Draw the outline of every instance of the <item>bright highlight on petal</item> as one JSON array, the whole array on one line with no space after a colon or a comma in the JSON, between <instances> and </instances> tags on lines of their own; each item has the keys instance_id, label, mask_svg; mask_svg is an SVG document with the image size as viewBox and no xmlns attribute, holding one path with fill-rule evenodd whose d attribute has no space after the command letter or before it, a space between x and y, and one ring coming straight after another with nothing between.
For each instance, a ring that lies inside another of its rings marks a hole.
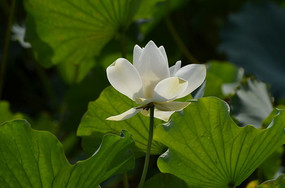
<instances>
[{"instance_id":1,"label":"bright highlight on petal","mask_svg":"<svg viewBox=\"0 0 285 188\"><path fill-rule=\"evenodd\" d=\"M159 82L154 89L154 101L159 102L165 102L171 100L173 100L183 93L188 86L188 82L177 77L169 77L171 78L167 78Z\"/></svg>"},{"instance_id":2,"label":"bright highlight on petal","mask_svg":"<svg viewBox=\"0 0 285 188\"><path fill-rule=\"evenodd\" d=\"M206 75L206 69L205 65L200 65L192 64L181 68L181 61L177 61L175 65L169 68L166 52L163 46L157 47L153 41L149 41L146 46L142 48L135 44L133 55L133 64L122 58L117 59L116 61L107 68L107 77L111 84L114 88L134 101L142 106L139 108L133 108L119 115L107 118L107 120L111 120L118 121L127 119L133 116L139 112L146 116L149 116L149 107L154 105L154 117L166 121L168 121L171 115L176 111L184 110L191 102L174 102L175 99L181 98L189 94L200 86L204 82Z\"/></svg>"},{"instance_id":3,"label":"bright highlight on petal","mask_svg":"<svg viewBox=\"0 0 285 188\"><path fill-rule=\"evenodd\" d=\"M140 77L137 71L131 63L125 59L121 58L117 60L107 68L107 76L109 81L113 87L121 93L129 97L129 98L133 100L137 97L141 97L140 94L142 91L142 82Z\"/></svg>"},{"instance_id":4,"label":"bright highlight on petal","mask_svg":"<svg viewBox=\"0 0 285 188\"><path fill-rule=\"evenodd\" d=\"M108 120L119 121L128 119L132 117L142 110L143 109L132 108L130 109L129 110L124 112L124 113L114 116L109 117L105 120Z\"/></svg>"}]
</instances>

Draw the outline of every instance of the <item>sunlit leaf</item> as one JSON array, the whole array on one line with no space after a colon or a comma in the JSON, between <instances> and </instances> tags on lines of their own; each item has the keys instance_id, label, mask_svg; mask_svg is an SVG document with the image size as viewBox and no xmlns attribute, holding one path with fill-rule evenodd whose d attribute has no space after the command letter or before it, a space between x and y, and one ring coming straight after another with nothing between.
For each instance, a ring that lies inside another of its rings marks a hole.
<instances>
[{"instance_id":1,"label":"sunlit leaf","mask_svg":"<svg viewBox=\"0 0 285 188\"><path fill-rule=\"evenodd\" d=\"M284 150L282 146L274 152L263 162L259 168L260 168L261 172L260 172L265 180L271 179L274 178L275 174L280 170L280 166L282 162L281 159Z\"/></svg>"},{"instance_id":2,"label":"sunlit leaf","mask_svg":"<svg viewBox=\"0 0 285 188\"><path fill-rule=\"evenodd\" d=\"M240 87L237 91L235 96L233 97L231 102L232 112L233 116L243 125L251 124L258 128L261 127L263 120L271 113L273 109L272 100L267 88L267 85L264 83L253 79L249 79L240 86Z\"/></svg>"},{"instance_id":3,"label":"sunlit leaf","mask_svg":"<svg viewBox=\"0 0 285 188\"><path fill-rule=\"evenodd\" d=\"M266 82L272 85L272 90L274 94L280 97L285 97L285 91L284 87L285 83L285 68L284 63L285 55L284 51L285 47L285 10L273 3L260 1L259 3L247 3L238 13L230 15L228 24L223 29L221 33L221 39L220 50L226 53L228 60L240 66L244 67L246 71L251 73L261 80Z\"/></svg>"},{"instance_id":4,"label":"sunlit leaf","mask_svg":"<svg viewBox=\"0 0 285 188\"><path fill-rule=\"evenodd\" d=\"M62 146L55 136L48 132L34 131L26 121L22 120L17 120L5 123L0 126L0 181L1 187L75 187L94 187L111 176L118 173L131 169L134 164L134 157L130 150L128 149L133 142L130 135L125 132L123 138L115 135L108 135L104 137L100 148L95 152L93 156L86 160L77 162L74 166L70 164L65 157Z\"/></svg>"},{"instance_id":5,"label":"sunlit leaf","mask_svg":"<svg viewBox=\"0 0 285 188\"><path fill-rule=\"evenodd\" d=\"M22 119L23 117L23 115L19 113L13 113L11 112L9 103L6 101L0 101L0 124L6 121L8 121L18 119Z\"/></svg>"},{"instance_id":6,"label":"sunlit leaf","mask_svg":"<svg viewBox=\"0 0 285 188\"><path fill-rule=\"evenodd\" d=\"M180 115L178 112L168 126L158 126L155 138L169 148L167 152L160 156L158 160L158 166L161 172L166 173L170 173L185 181L191 187L232 187L240 184L269 156L284 143L285 139L284 131L285 125L285 111L280 111L278 115L269 128L263 130L248 126L241 128L236 125L230 117L229 110L229 105L217 98L209 97L198 99L198 102L190 104Z\"/></svg>"},{"instance_id":7,"label":"sunlit leaf","mask_svg":"<svg viewBox=\"0 0 285 188\"><path fill-rule=\"evenodd\" d=\"M279 176L277 179L273 180L270 180L266 181L263 183L257 186L257 188L281 188L285 187L285 175L283 175Z\"/></svg>"},{"instance_id":8,"label":"sunlit leaf","mask_svg":"<svg viewBox=\"0 0 285 188\"><path fill-rule=\"evenodd\" d=\"M121 130L126 130L132 135L135 142L135 146L134 151L137 155L142 155L145 150L146 150L148 137L149 118L139 114L129 119L122 121L107 121L106 118L115 115L119 114L133 107L139 106L127 97L121 94L111 87L107 87L101 94L99 98L95 101L89 103L88 109L82 119L77 132L77 135L82 137L84 142L85 138L88 140L93 139L93 143L89 141L88 148L95 150L98 146L98 142L94 142L97 136L98 141L104 134L109 133L120 134ZM161 154L164 150L166 148L155 140L152 144L151 153L154 154ZM155 125L160 124L161 120L155 120ZM156 134L156 127L154 130L154 134Z\"/></svg>"}]
</instances>

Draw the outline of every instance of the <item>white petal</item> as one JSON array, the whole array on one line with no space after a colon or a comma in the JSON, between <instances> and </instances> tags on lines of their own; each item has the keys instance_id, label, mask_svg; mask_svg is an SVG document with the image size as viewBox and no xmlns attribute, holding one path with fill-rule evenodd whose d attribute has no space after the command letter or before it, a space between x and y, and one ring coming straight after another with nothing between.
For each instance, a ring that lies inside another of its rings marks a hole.
<instances>
[{"instance_id":1,"label":"white petal","mask_svg":"<svg viewBox=\"0 0 285 188\"><path fill-rule=\"evenodd\" d=\"M135 45L133 52L133 64L135 67L139 67L139 61L140 63L139 59L143 51L144 50L137 45Z\"/></svg>"},{"instance_id":2,"label":"white petal","mask_svg":"<svg viewBox=\"0 0 285 188\"><path fill-rule=\"evenodd\" d=\"M154 43L154 42L150 41L143 50L141 55L139 59L139 63L134 64L134 65L138 71L141 77L143 85L143 90L146 98L152 98L153 96L153 90L157 83L162 80L169 77L169 72L168 63L163 56L161 52Z\"/></svg>"},{"instance_id":3,"label":"white petal","mask_svg":"<svg viewBox=\"0 0 285 188\"><path fill-rule=\"evenodd\" d=\"M124 113L114 116L109 117L105 120L119 121L131 118L132 117L138 113L138 112L142 111L142 108L136 109L137 108L133 108L129 109L130 110L124 112Z\"/></svg>"},{"instance_id":4,"label":"white petal","mask_svg":"<svg viewBox=\"0 0 285 188\"><path fill-rule=\"evenodd\" d=\"M158 110L165 111L180 111L187 107L190 103L191 102L167 102L165 103L161 103L155 104L155 106Z\"/></svg>"},{"instance_id":5,"label":"white petal","mask_svg":"<svg viewBox=\"0 0 285 188\"><path fill-rule=\"evenodd\" d=\"M155 108L154 113L154 117L162 120L166 122L168 121L170 117L175 111L161 111ZM144 116L148 116L149 118L150 114L150 111L148 110L149 111L145 110L142 110L141 112Z\"/></svg>"},{"instance_id":6,"label":"white petal","mask_svg":"<svg viewBox=\"0 0 285 188\"><path fill-rule=\"evenodd\" d=\"M174 65L169 68L170 72L170 76L172 77L176 75L175 74L181 67L181 61L177 61L175 65Z\"/></svg>"},{"instance_id":7,"label":"white petal","mask_svg":"<svg viewBox=\"0 0 285 188\"><path fill-rule=\"evenodd\" d=\"M184 67L183 67L176 72L175 75L176 76L185 80L188 81L188 86L186 90L179 96L179 98L183 97L189 94L199 87L204 81L206 76L206 65L192 64Z\"/></svg>"},{"instance_id":8,"label":"white petal","mask_svg":"<svg viewBox=\"0 0 285 188\"><path fill-rule=\"evenodd\" d=\"M134 100L138 97L142 97L142 82L140 77L139 74L135 68L130 62L125 59L121 58L119 58L112 64L107 68L107 76L109 81L113 87L121 93L127 96L131 99Z\"/></svg>"},{"instance_id":9,"label":"white petal","mask_svg":"<svg viewBox=\"0 0 285 188\"><path fill-rule=\"evenodd\" d=\"M176 97L180 95L184 92L188 85L188 82L177 77L169 77L171 78L167 78L159 82L156 86L154 90L154 96L153 101L156 102L165 102L170 100L174 100Z\"/></svg>"},{"instance_id":10,"label":"white petal","mask_svg":"<svg viewBox=\"0 0 285 188\"><path fill-rule=\"evenodd\" d=\"M164 47L162 46L160 46L159 49L166 62L168 62L168 60L166 52Z\"/></svg>"}]
</instances>

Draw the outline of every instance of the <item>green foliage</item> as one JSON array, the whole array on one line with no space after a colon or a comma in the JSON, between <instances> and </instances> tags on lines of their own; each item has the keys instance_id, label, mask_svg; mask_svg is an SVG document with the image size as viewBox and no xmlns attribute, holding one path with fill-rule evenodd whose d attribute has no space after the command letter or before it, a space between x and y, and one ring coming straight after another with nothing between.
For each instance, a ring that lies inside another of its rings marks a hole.
<instances>
[{"instance_id":1,"label":"green foliage","mask_svg":"<svg viewBox=\"0 0 285 188\"><path fill-rule=\"evenodd\" d=\"M265 160L260 167L261 173L264 179L269 180L267 179L272 179L279 170L280 168L281 162L282 164L281 157L284 151L283 146L281 147L275 151L274 152L274 153Z\"/></svg>"},{"instance_id":2,"label":"green foliage","mask_svg":"<svg viewBox=\"0 0 285 188\"><path fill-rule=\"evenodd\" d=\"M19 113L15 113L15 114L10 111L10 106L8 102L6 101L0 101L0 124L6 121L8 121L18 119L22 119L23 117L23 115Z\"/></svg>"},{"instance_id":3,"label":"green foliage","mask_svg":"<svg viewBox=\"0 0 285 188\"><path fill-rule=\"evenodd\" d=\"M90 187L94 187L103 181L115 174L123 172L132 168L134 164L134 158L132 152L128 149L133 142L130 135L125 132L123 137L112 135L105 136L99 149L95 152L93 156L86 160L78 162L74 165L70 164L65 157L62 146L56 138L48 132L34 131L26 121L20 120L6 122L0 126L0 154L1 158L0 163L0 184L4 187Z\"/></svg>"},{"instance_id":4,"label":"green foliage","mask_svg":"<svg viewBox=\"0 0 285 188\"><path fill-rule=\"evenodd\" d=\"M223 98L234 92L236 88L240 83L242 79L243 75L243 68L239 68L228 62L216 61L209 61L208 63L208 67L207 71L206 80L205 96L216 96L222 98Z\"/></svg>"},{"instance_id":5,"label":"green foliage","mask_svg":"<svg viewBox=\"0 0 285 188\"><path fill-rule=\"evenodd\" d=\"M158 158L158 166L161 172L166 173L170 173L185 181L191 187L232 187L240 184L269 156L284 143L285 139L284 131L285 125L285 111L280 111L280 113L275 119L270 127L264 130L255 129L254 127L248 126L241 128L236 125L230 117L228 104L216 98L210 97L200 99L186 108L183 113L174 115L173 120L166 126L159 126L155 138L159 141L167 146L169 150Z\"/></svg>"},{"instance_id":6,"label":"green foliage","mask_svg":"<svg viewBox=\"0 0 285 188\"><path fill-rule=\"evenodd\" d=\"M95 150L98 146L98 142L95 141L100 140L103 135L109 133L120 134L121 130L126 130L132 135L135 142L134 152L138 156L143 155L146 149L148 136L149 118L139 114L127 120L121 121L107 121L106 118L115 115L119 114L133 107L138 105L127 97L121 94L112 87L107 87L101 94L99 98L95 101L89 103L87 112L84 115L79 126L77 133L78 136L82 137L84 143L87 138L86 142L88 142L88 146L87 150ZM161 154L165 149L165 147L154 139L151 150L151 154ZM159 125L161 121L156 119L155 125ZM154 128L154 134L156 134L156 128Z\"/></svg>"},{"instance_id":7,"label":"green foliage","mask_svg":"<svg viewBox=\"0 0 285 188\"><path fill-rule=\"evenodd\" d=\"M277 178L278 179L273 180L269 180L257 186L257 188L283 188L285 185L285 175L282 175Z\"/></svg>"},{"instance_id":8,"label":"green foliage","mask_svg":"<svg viewBox=\"0 0 285 188\"><path fill-rule=\"evenodd\" d=\"M152 177L145 183L144 187L147 188L169 188L173 187L182 188L187 188L187 186L184 181L183 181L176 177L170 174L158 173L160 174L157 174Z\"/></svg>"},{"instance_id":9,"label":"green foliage","mask_svg":"<svg viewBox=\"0 0 285 188\"><path fill-rule=\"evenodd\" d=\"M109 86L106 76L106 68L118 58L123 56L131 62L134 45L144 46L149 40L155 41L157 45L163 45L167 53L169 64L173 65L177 60L182 60L183 65L195 62L207 62L207 77L204 86L192 96L196 99L203 96L215 96L225 100L232 109L231 115L238 124L246 127L237 127L230 117L228 105L217 98L204 98L194 102L183 111L174 114L169 123L164 124L159 120L155 120L154 139L151 151L151 155L161 155L156 166L156 156L151 156L150 171L145 187L231 187L243 182L242 186L253 179L257 182L273 178L278 170L283 169L281 161L284 161L282 145L284 141L284 111L272 108L284 109L284 97L285 21L284 0L245 3L249 0L192 1L188 0L27 0L20 2L13 0L0 0L0 26L10 32L13 24L26 27L27 32L21 37L32 44L32 49L24 49L15 41L10 42L10 53L0 49L0 57L8 57L6 66L0 61L0 76L5 71L3 90L0 94L5 101L0 101L0 187L98 187L99 183L108 180L102 186L122 187L121 174L109 180L112 175L128 171L130 187L137 185L143 160L137 159L134 170L134 159L145 154L148 136L149 118L138 114L132 118L121 122L105 121L107 117L119 114L138 105ZM284 187L284 175L277 179L265 182L258 187ZM12 25L7 24L10 8L13 1L17 2ZM11 40L1 32L0 43ZM247 79L243 73L250 74L262 80ZM77 161L87 156L91 157L72 165L67 161ZM32 124L32 130L28 123L18 119L26 119ZM273 95L267 91L269 87L274 91ZM180 100L193 99L190 95ZM60 142L51 133L60 138ZM81 151L80 140L84 151Z\"/></svg>"},{"instance_id":10,"label":"green foliage","mask_svg":"<svg viewBox=\"0 0 285 188\"><path fill-rule=\"evenodd\" d=\"M35 56L42 65L49 67L52 65L59 64L59 70L65 80L69 82L77 82L82 80L91 68L95 65L94 58L100 51L103 46L118 33L126 29L132 20L140 2L139 0L124 0L112 1L114 0L94 1L87 0L81 1L74 0L70 1L46 0L41 1L33 0L28 0L24 2L28 16L26 22L28 29L28 38L32 45L35 53Z\"/></svg>"},{"instance_id":11,"label":"green foliage","mask_svg":"<svg viewBox=\"0 0 285 188\"><path fill-rule=\"evenodd\" d=\"M88 0L78 1L74 0L70 1L46 0L41 1L33 0L24 1L26 10L28 14L26 22L27 26L27 38L32 44L36 59L45 67L49 67L53 65L58 65L58 69L63 78L69 83L80 82L86 76L90 69L101 62L95 62L95 58L100 52L103 47L112 39L119 36L125 32L134 19L145 18L149 18L158 1L124 0L104 0L94 1Z\"/></svg>"}]
</instances>

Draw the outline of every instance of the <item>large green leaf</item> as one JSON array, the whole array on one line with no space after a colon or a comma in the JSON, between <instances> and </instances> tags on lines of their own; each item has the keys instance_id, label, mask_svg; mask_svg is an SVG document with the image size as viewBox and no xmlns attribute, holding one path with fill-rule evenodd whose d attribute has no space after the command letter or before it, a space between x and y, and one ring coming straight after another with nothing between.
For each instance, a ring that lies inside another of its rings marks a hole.
<instances>
[{"instance_id":1,"label":"large green leaf","mask_svg":"<svg viewBox=\"0 0 285 188\"><path fill-rule=\"evenodd\" d=\"M217 98L211 97L198 99L198 102L194 102L187 107L182 114L176 114L168 126L159 126L155 138L169 148L167 152L160 156L158 160L158 166L161 172L166 173L170 173L185 181L191 187L231 187L239 185L243 181L269 156L284 143L285 137L284 133L285 123L285 111L280 111L278 115L269 128L262 130L249 125L245 127L241 128L236 125L230 117L229 112L229 106L223 101Z\"/></svg>"},{"instance_id":2,"label":"large green leaf","mask_svg":"<svg viewBox=\"0 0 285 188\"><path fill-rule=\"evenodd\" d=\"M23 115L19 113L12 113L10 109L10 104L6 101L0 101L0 124L4 122L5 121L13 120L18 119L22 119L23 117Z\"/></svg>"},{"instance_id":3,"label":"large green leaf","mask_svg":"<svg viewBox=\"0 0 285 188\"><path fill-rule=\"evenodd\" d=\"M79 126L77 133L77 135L83 137L83 142L88 142L87 146L88 146L87 150L95 150L98 146L98 142L95 141L99 139L105 134L108 133L120 134L121 130L126 130L132 135L135 142L135 146L134 151L138 156L142 154L146 150L148 137L149 123L149 118L139 114L129 119L122 121L107 121L106 118L110 116L115 115L122 113L130 108L139 106L127 97L121 94L112 87L107 87L101 94L99 98L95 101L89 103L88 110L83 117ZM164 151L165 147L154 139L151 150L151 154L160 154ZM155 120L155 125L160 124L161 120ZM154 128L154 134L156 134L156 128Z\"/></svg>"},{"instance_id":4,"label":"large green leaf","mask_svg":"<svg viewBox=\"0 0 285 188\"><path fill-rule=\"evenodd\" d=\"M27 38L31 43L37 59L44 66L49 67L56 64L60 64L59 69L66 80L70 82L79 81L83 78L94 65L94 58L100 51L103 46L118 33L126 29L132 20L140 4L140 0L100 0L96 1L88 0L84 0L80 1L76 0L24 0L26 10L28 14L26 22L27 28Z\"/></svg>"},{"instance_id":5,"label":"large green leaf","mask_svg":"<svg viewBox=\"0 0 285 188\"><path fill-rule=\"evenodd\" d=\"M95 58L100 52L103 47L112 39L117 37L123 32L125 32L132 21L143 18L150 18L156 8L156 5L160 0L153 1L149 0L99 0L95 1L89 0L35 0L24 0L27 17L26 23L27 27L27 39L31 42L36 59L43 65L47 67L57 64L59 71L65 80L70 83L81 81L86 76L88 72L95 64L99 65L101 62L96 62ZM116 48L121 49L120 43Z\"/></svg>"},{"instance_id":6,"label":"large green leaf","mask_svg":"<svg viewBox=\"0 0 285 188\"><path fill-rule=\"evenodd\" d=\"M70 164L65 157L62 146L55 136L48 132L34 131L26 121L22 120L18 120L5 123L0 126L0 183L1 187L54 187L58 188L63 187L94 187L112 175L128 170L134 166L134 157L130 150L128 149L133 142L130 135L126 133L123 138L115 135L108 135L104 137L100 148L95 152L93 156L86 160L78 162L74 165Z\"/></svg>"}]
</instances>

